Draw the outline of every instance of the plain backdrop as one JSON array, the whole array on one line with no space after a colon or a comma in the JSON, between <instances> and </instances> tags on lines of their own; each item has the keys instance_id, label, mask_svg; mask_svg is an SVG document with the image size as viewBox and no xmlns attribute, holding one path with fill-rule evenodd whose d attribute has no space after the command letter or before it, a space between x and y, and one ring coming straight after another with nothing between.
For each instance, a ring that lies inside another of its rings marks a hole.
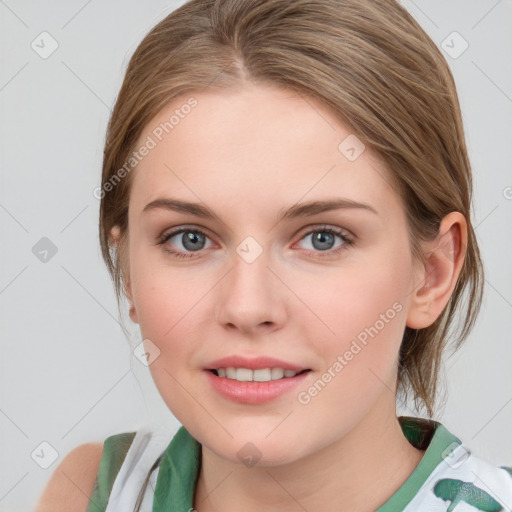
<instances>
[{"instance_id":1,"label":"plain backdrop","mask_svg":"<svg viewBox=\"0 0 512 512\"><path fill-rule=\"evenodd\" d=\"M129 58L150 27L184 2L162 1L75 0L71 1L0 0L0 25L1 179L0 192L1 254L0 297L2 358L0 371L1 387L0 421L1 433L0 511L31 511L51 474L69 450L85 442L102 441L111 434L138 429L143 424L163 425L171 436L179 426L155 390L148 371L131 352L141 339L136 326L128 340L120 328L113 289L100 255L97 226L99 203L92 192L99 184L105 128ZM474 219L487 273L484 303L479 320L464 348L446 361L446 385L450 396L444 409L435 417L481 457L495 464L512 465L512 269L512 149L511 0L406 0L402 2L442 50L453 72L457 84L474 175L475 191ZM398 413L415 414L408 406Z\"/></svg>"}]
</instances>

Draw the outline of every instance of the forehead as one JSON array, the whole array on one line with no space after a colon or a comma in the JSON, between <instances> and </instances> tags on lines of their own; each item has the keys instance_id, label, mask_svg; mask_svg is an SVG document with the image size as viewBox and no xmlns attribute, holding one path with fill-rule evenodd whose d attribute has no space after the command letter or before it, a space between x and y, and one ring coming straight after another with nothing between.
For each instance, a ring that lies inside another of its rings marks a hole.
<instances>
[{"instance_id":1,"label":"forehead","mask_svg":"<svg viewBox=\"0 0 512 512\"><path fill-rule=\"evenodd\" d=\"M140 160L133 172L130 209L142 210L145 204L166 194L196 201L208 199L238 201L249 206L296 202L306 195L310 199L327 194L349 195L351 199L386 203L397 199L390 174L383 164L351 131L336 115L322 103L289 90L275 87L248 86L236 91L191 93L176 98L156 115L145 127L136 145L136 149L145 144L152 147Z\"/></svg>"}]
</instances>

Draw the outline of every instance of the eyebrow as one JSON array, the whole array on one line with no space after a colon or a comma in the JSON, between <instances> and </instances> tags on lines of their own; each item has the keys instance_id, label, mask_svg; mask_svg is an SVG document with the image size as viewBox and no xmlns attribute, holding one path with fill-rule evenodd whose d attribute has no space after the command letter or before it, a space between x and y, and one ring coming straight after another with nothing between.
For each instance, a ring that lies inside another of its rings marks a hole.
<instances>
[{"instance_id":1,"label":"eyebrow","mask_svg":"<svg viewBox=\"0 0 512 512\"><path fill-rule=\"evenodd\" d=\"M368 211L378 215L378 212L370 205L343 198L335 198L333 199L312 201L304 203L298 203L281 212L278 217L278 222L284 219L289 219L299 217L311 216L317 214L332 210L343 209L360 209ZM145 206L142 213L160 209L169 210L188 214L207 219L218 219L218 216L213 213L210 209L202 204L169 198L159 198L152 201Z\"/></svg>"}]
</instances>

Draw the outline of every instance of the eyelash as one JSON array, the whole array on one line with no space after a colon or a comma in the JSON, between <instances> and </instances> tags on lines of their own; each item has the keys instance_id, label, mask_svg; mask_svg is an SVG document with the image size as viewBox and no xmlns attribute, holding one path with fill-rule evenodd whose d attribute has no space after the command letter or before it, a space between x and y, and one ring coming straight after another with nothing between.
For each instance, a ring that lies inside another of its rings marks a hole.
<instances>
[{"instance_id":1,"label":"eyelash","mask_svg":"<svg viewBox=\"0 0 512 512\"><path fill-rule=\"evenodd\" d=\"M314 233L327 233L335 235L342 239L343 244L335 249L323 251L317 251L307 250L308 253L313 253L322 257L327 257L336 255L349 248L354 243L352 239L347 236L344 232L339 229L333 228L329 226L321 226L307 232L299 239L301 240ZM159 239L157 245L163 245L170 239L180 233L189 232L200 234L208 238L210 238L203 230L196 228L180 228L171 232L163 234ZM185 253L177 251L164 247L164 250L174 257L185 258L189 258L194 256L194 252ZM198 253L202 250L194 251Z\"/></svg>"}]
</instances>

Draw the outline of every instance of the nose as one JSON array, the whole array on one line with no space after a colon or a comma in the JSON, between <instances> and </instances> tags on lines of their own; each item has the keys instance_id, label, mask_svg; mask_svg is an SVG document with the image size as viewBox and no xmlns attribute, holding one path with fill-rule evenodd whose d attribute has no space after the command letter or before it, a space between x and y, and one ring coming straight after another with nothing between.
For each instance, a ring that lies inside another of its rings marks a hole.
<instances>
[{"instance_id":1,"label":"nose","mask_svg":"<svg viewBox=\"0 0 512 512\"><path fill-rule=\"evenodd\" d=\"M235 250L230 261L231 265L229 270L217 287L216 304L216 319L218 323L227 329L238 330L245 335L254 336L260 333L268 333L281 328L285 324L287 316L287 300L289 300L289 292L282 280L278 278L268 254L264 249L252 262L241 249L239 253Z\"/></svg>"}]
</instances>

